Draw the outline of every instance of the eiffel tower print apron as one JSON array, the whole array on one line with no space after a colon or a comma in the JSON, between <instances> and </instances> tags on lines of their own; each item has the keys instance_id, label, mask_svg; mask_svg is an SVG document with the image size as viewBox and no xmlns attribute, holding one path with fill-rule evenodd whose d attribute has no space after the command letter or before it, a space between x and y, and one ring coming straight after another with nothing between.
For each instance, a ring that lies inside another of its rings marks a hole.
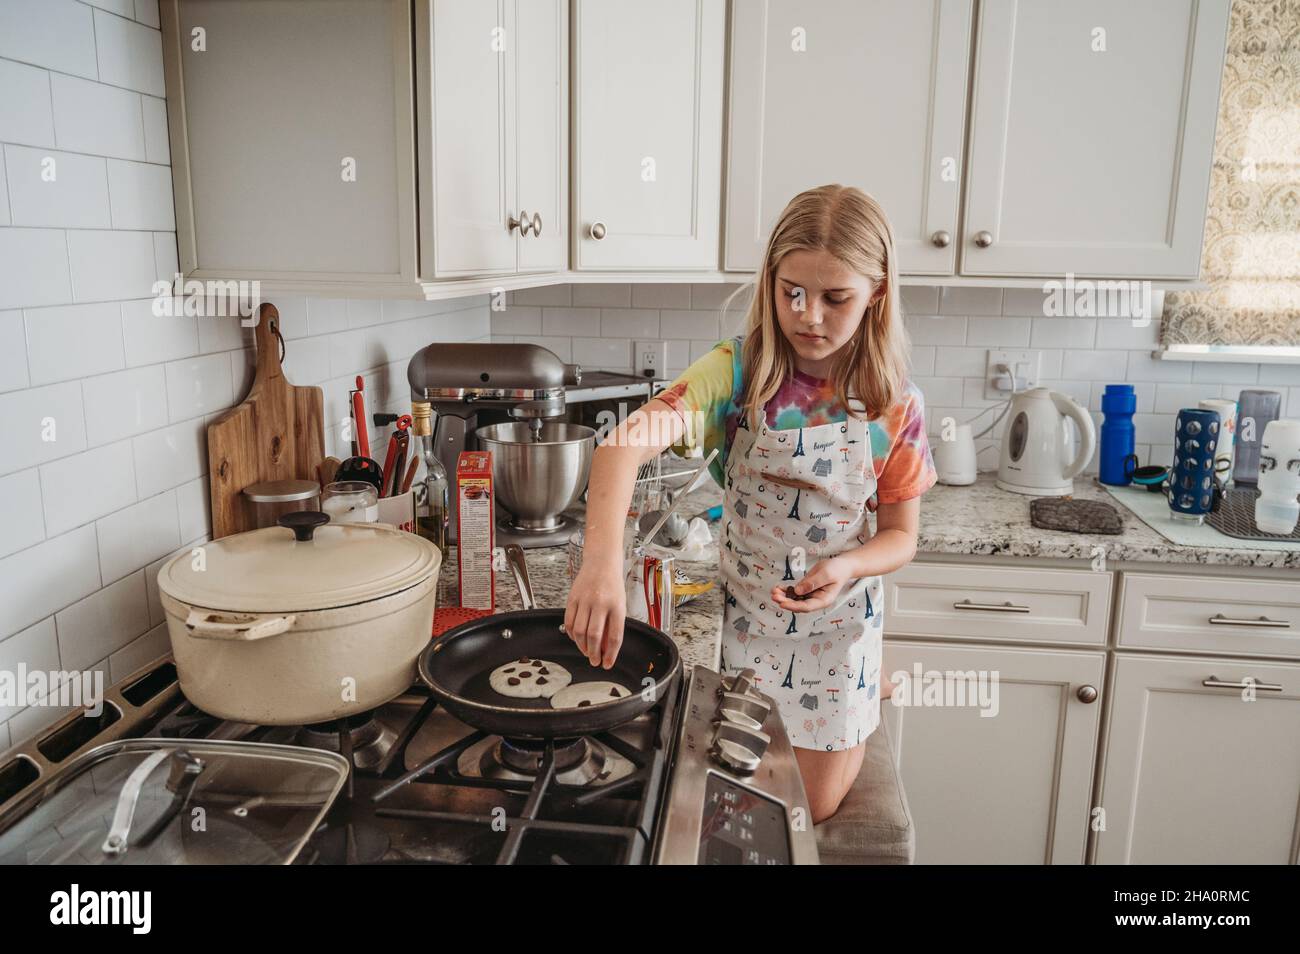
<instances>
[{"instance_id":1,"label":"eiffel tower print apron","mask_svg":"<svg viewBox=\"0 0 1300 954\"><path fill-rule=\"evenodd\" d=\"M755 434L742 414L727 460L721 553L724 599L722 672L756 671L758 689L775 699L791 742L795 747L831 751L854 747L866 739L880 722L879 691L883 626L883 584L880 576L853 580L829 609L794 614L770 602L771 588L793 585L820 560L857 547L869 537L868 501L877 489L867 420L850 415L845 422L779 431L762 424Z\"/></svg>"}]
</instances>

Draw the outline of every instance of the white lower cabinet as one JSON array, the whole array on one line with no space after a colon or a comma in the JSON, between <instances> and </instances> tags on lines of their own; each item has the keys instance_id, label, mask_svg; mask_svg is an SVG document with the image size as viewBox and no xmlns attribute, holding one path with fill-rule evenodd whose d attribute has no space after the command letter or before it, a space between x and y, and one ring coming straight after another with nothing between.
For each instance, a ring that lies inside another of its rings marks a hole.
<instances>
[{"instance_id":1,"label":"white lower cabinet","mask_svg":"<svg viewBox=\"0 0 1300 954\"><path fill-rule=\"evenodd\" d=\"M1297 810L1300 800L1300 664L1254 662L1234 658L1136 655L1121 655L1114 661L1100 800L1106 828L1094 834L1096 864L1296 864L1299 840ZM1254 692L1245 688L1253 680Z\"/></svg>"},{"instance_id":2,"label":"white lower cabinet","mask_svg":"<svg viewBox=\"0 0 1300 954\"><path fill-rule=\"evenodd\" d=\"M899 707L884 700L882 718L891 720L902 777L917 833L917 864L1077 864L1085 862L1095 751L1101 725L1101 692L1105 652L980 647L886 639L882 675L915 670L957 675L920 684L965 686L978 677L986 679L987 695L963 705L941 705L906 687L900 690L912 704ZM959 701L950 693L943 702Z\"/></svg>"}]
</instances>

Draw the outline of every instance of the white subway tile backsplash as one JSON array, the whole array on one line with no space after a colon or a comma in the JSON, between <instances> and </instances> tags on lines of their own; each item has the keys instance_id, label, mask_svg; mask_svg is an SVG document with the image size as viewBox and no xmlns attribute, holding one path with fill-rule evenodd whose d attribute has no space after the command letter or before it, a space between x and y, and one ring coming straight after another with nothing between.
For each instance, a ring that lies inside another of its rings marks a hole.
<instances>
[{"instance_id":1,"label":"white subway tile backsplash","mask_svg":"<svg viewBox=\"0 0 1300 954\"><path fill-rule=\"evenodd\" d=\"M1217 362L1194 362L1193 368L1192 382L1225 384L1247 382L1241 386L1248 387L1258 380L1260 366L1252 364Z\"/></svg>"},{"instance_id":2,"label":"white subway tile backsplash","mask_svg":"<svg viewBox=\"0 0 1300 954\"><path fill-rule=\"evenodd\" d=\"M490 318L492 334L521 335L540 335L542 331L542 308L537 306L509 305L504 311L492 312Z\"/></svg>"},{"instance_id":3,"label":"white subway tile backsplash","mask_svg":"<svg viewBox=\"0 0 1300 954\"><path fill-rule=\"evenodd\" d=\"M686 284L638 284L632 286L631 306L635 308L658 309L668 308L687 309L691 308L691 299L690 286Z\"/></svg>"},{"instance_id":4,"label":"white subway tile backsplash","mask_svg":"<svg viewBox=\"0 0 1300 954\"><path fill-rule=\"evenodd\" d=\"M1280 386L1300 386L1300 364L1260 364L1258 371L1258 383L1261 388L1276 388Z\"/></svg>"},{"instance_id":5,"label":"white subway tile backsplash","mask_svg":"<svg viewBox=\"0 0 1300 954\"><path fill-rule=\"evenodd\" d=\"M307 302L307 320L310 335L319 335L348 330L347 300L310 298Z\"/></svg>"},{"instance_id":6,"label":"white subway tile backsplash","mask_svg":"<svg viewBox=\"0 0 1300 954\"><path fill-rule=\"evenodd\" d=\"M174 232L154 233L154 245L155 279L163 282L170 286L175 287L179 270L178 253L176 236Z\"/></svg>"},{"instance_id":7,"label":"white subway tile backsplash","mask_svg":"<svg viewBox=\"0 0 1300 954\"><path fill-rule=\"evenodd\" d=\"M177 512L176 494L171 490L105 517L97 522L98 556L101 574L106 584L146 566L163 555L176 550L180 543Z\"/></svg>"},{"instance_id":8,"label":"white subway tile backsplash","mask_svg":"<svg viewBox=\"0 0 1300 954\"><path fill-rule=\"evenodd\" d=\"M690 289L690 309L695 310L717 310L722 308L730 295L736 291L738 285L727 283L691 284ZM743 312L747 306L750 294L738 295L730 307Z\"/></svg>"},{"instance_id":9,"label":"white subway tile backsplash","mask_svg":"<svg viewBox=\"0 0 1300 954\"><path fill-rule=\"evenodd\" d=\"M1103 349L1150 350L1158 347L1158 338L1159 324L1158 320L1136 320L1125 318L1097 318L1096 347Z\"/></svg>"},{"instance_id":10,"label":"white subway tile backsplash","mask_svg":"<svg viewBox=\"0 0 1300 954\"><path fill-rule=\"evenodd\" d=\"M92 6L115 13L121 17L125 17L129 19L134 17L134 0L81 0Z\"/></svg>"},{"instance_id":11,"label":"white subway tile backsplash","mask_svg":"<svg viewBox=\"0 0 1300 954\"><path fill-rule=\"evenodd\" d=\"M665 310L660 313L660 333L663 337L690 340L709 340L715 342L721 338L720 327L720 316L717 311L697 310Z\"/></svg>"},{"instance_id":12,"label":"white subway tile backsplash","mask_svg":"<svg viewBox=\"0 0 1300 954\"><path fill-rule=\"evenodd\" d=\"M56 139L56 145L67 150L109 157L139 160L146 159L143 119L139 93L56 73L51 73L50 78Z\"/></svg>"},{"instance_id":13,"label":"white subway tile backsplash","mask_svg":"<svg viewBox=\"0 0 1300 954\"><path fill-rule=\"evenodd\" d=\"M52 148L55 142L53 116L50 95L49 74L43 69L5 59L0 59L0 142Z\"/></svg>"},{"instance_id":14,"label":"white subway tile backsplash","mask_svg":"<svg viewBox=\"0 0 1300 954\"><path fill-rule=\"evenodd\" d=\"M57 536L0 560L0 638L17 632L77 601L101 587L96 550L95 526L88 524L69 533Z\"/></svg>"},{"instance_id":15,"label":"white subway tile backsplash","mask_svg":"<svg viewBox=\"0 0 1300 954\"><path fill-rule=\"evenodd\" d=\"M165 95L161 39L158 31L123 18L96 11L94 15L94 26L100 81L160 97Z\"/></svg>"},{"instance_id":16,"label":"white subway tile backsplash","mask_svg":"<svg viewBox=\"0 0 1300 954\"><path fill-rule=\"evenodd\" d=\"M7 180L4 155L3 149L0 149L0 226L8 226L12 224L10 205L6 185Z\"/></svg>"},{"instance_id":17,"label":"white subway tile backsplash","mask_svg":"<svg viewBox=\"0 0 1300 954\"><path fill-rule=\"evenodd\" d=\"M24 312L30 376L34 386L117 370L125 367L120 306L115 302L28 309Z\"/></svg>"},{"instance_id":18,"label":"white subway tile backsplash","mask_svg":"<svg viewBox=\"0 0 1300 954\"><path fill-rule=\"evenodd\" d=\"M133 455L137 478L137 491L142 498L150 497L199 477L207 472L206 435L206 423L201 416L140 435L133 440Z\"/></svg>"},{"instance_id":19,"label":"white subway tile backsplash","mask_svg":"<svg viewBox=\"0 0 1300 954\"><path fill-rule=\"evenodd\" d=\"M219 353L172 362L165 365L167 381L169 418L173 422L185 420L227 407L233 402L233 387L230 360L226 353Z\"/></svg>"},{"instance_id":20,"label":"white subway tile backsplash","mask_svg":"<svg viewBox=\"0 0 1300 954\"><path fill-rule=\"evenodd\" d=\"M949 376L928 377L924 376L914 376L911 381L922 390L926 403L954 407L961 407L963 402L964 385L961 378Z\"/></svg>"},{"instance_id":21,"label":"white subway tile backsplash","mask_svg":"<svg viewBox=\"0 0 1300 954\"><path fill-rule=\"evenodd\" d=\"M6 0L0 7L0 56L75 75L93 78L97 75L92 9L72 0Z\"/></svg>"},{"instance_id":22,"label":"white subway tile backsplash","mask_svg":"<svg viewBox=\"0 0 1300 954\"><path fill-rule=\"evenodd\" d=\"M571 286L563 284L527 289L521 289L511 292L509 296L510 304L529 306L562 306L566 307L572 305Z\"/></svg>"},{"instance_id":23,"label":"white subway tile backsplash","mask_svg":"<svg viewBox=\"0 0 1300 954\"><path fill-rule=\"evenodd\" d=\"M304 297L277 296L274 303L279 314L280 328L281 334L286 340L302 338L308 335L307 306L308 299Z\"/></svg>"},{"instance_id":24,"label":"white subway tile backsplash","mask_svg":"<svg viewBox=\"0 0 1300 954\"><path fill-rule=\"evenodd\" d=\"M1006 315L1040 317L1047 315L1045 304L1047 300L1047 295L1042 288L1008 288L1003 290L1002 313Z\"/></svg>"},{"instance_id":25,"label":"white subway tile backsplash","mask_svg":"<svg viewBox=\"0 0 1300 954\"><path fill-rule=\"evenodd\" d=\"M969 317L967 325L966 345L999 348L1026 348L1030 343L1031 322L1029 318L1019 317L993 316L989 317Z\"/></svg>"},{"instance_id":26,"label":"white subway tile backsplash","mask_svg":"<svg viewBox=\"0 0 1300 954\"><path fill-rule=\"evenodd\" d=\"M656 338L660 337L659 322L659 314L656 310L640 309L602 309L600 313L600 333L602 337L647 338Z\"/></svg>"},{"instance_id":27,"label":"white subway tile backsplash","mask_svg":"<svg viewBox=\"0 0 1300 954\"><path fill-rule=\"evenodd\" d=\"M1124 380L1126 353L1118 351L1068 350L1063 353L1061 376L1066 378L1096 380L1109 379L1114 383Z\"/></svg>"},{"instance_id":28,"label":"white subway tile backsplash","mask_svg":"<svg viewBox=\"0 0 1300 954\"><path fill-rule=\"evenodd\" d=\"M983 377L987 364L987 348L973 347L958 347L938 346L935 350L934 373L936 377L954 376L959 377L976 376Z\"/></svg>"},{"instance_id":29,"label":"white subway tile backsplash","mask_svg":"<svg viewBox=\"0 0 1300 954\"><path fill-rule=\"evenodd\" d=\"M11 197L11 216L13 225L58 228L106 228L110 226L108 181L104 159L51 150L9 145L4 147L4 158Z\"/></svg>"},{"instance_id":30,"label":"white subway tile backsplash","mask_svg":"<svg viewBox=\"0 0 1300 954\"><path fill-rule=\"evenodd\" d=\"M0 671L16 672L20 666L25 666L28 671L52 672L60 669L58 645L54 617L50 616L23 630L0 640ZM6 722L23 709L19 706L0 706L0 722Z\"/></svg>"},{"instance_id":31,"label":"white subway tile backsplash","mask_svg":"<svg viewBox=\"0 0 1300 954\"><path fill-rule=\"evenodd\" d=\"M211 502L208 481L204 478L199 478L180 486L176 490L179 535L181 541L190 541L202 537L211 531Z\"/></svg>"},{"instance_id":32,"label":"white subway tile backsplash","mask_svg":"<svg viewBox=\"0 0 1300 954\"><path fill-rule=\"evenodd\" d=\"M152 295L156 275L153 236L148 232L125 231L73 230L67 233L68 256L75 299L79 301L99 301L138 298Z\"/></svg>"},{"instance_id":33,"label":"white subway tile backsplash","mask_svg":"<svg viewBox=\"0 0 1300 954\"><path fill-rule=\"evenodd\" d=\"M1032 332L1029 345L1034 348L1069 348L1090 349L1095 345L1097 320L1091 318L1037 317L1032 319Z\"/></svg>"},{"instance_id":34,"label":"white subway tile backsplash","mask_svg":"<svg viewBox=\"0 0 1300 954\"><path fill-rule=\"evenodd\" d=\"M213 302L198 319L199 341L199 354L223 352L251 347L255 340L255 329L243 325L243 319L237 315L219 315L217 305Z\"/></svg>"},{"instance_id":35,"label":"white subway tile backsplash","mask_svg":"<svg viewBox=\"0 0 1300 954\"><path fill-rule=\"evenodd\" d=\"M86 447L81 383L74 381L45 387L32 388L0 395L0 447L5 448L5 454L0 456L0 473L8 473L77 453Z\"/></svg>"},{"instance_id":36,"label":"white subway tile backsplash","mask_svg":"<svg viewBox=\"0 0 1300 954\"><path fill-rule=\"evenodd\" d=\"M156 29L160 27L160 13L158 0L134 0L133 4L135 19Z\"/></svg>"},{"instance_id":37,"label":"white subway tile backsplash","mask_svg":"<svg viewBox=\"0 0 1300 954\"><path fill-rule=\"evenodd\" d=\"M912 344L949 345L966 342L967 318L961 317L910 316L905 319L905 326Z\"/></svg>"},{"instance_id":38,"label":"white subway tile backsplash","mask_svg":"<svg viewBox=\"0 0 1300 954\"><path fill-rule=\"evenodd\" d=\"M601 338L592 338L578 337L573 339L573 361L581 365L584 369L601 370L632 371L632 344L626 340L612 340Z\"/></svg>"},{"instance_id":39,"label":"white subway tile backsplash","mask_svg":"<svg viewBox=\"0 0 1300 954\"><path fill-rule=\"evenodd\" d=\"M62 668L79 670L93 666L97 661L122 648L150 628L148 605L143 571L137 571L111 584L57 613L55 617Z\"/></svg>"},{"instance_id":40,"label":"white subway tile backsplash","mask_svg":"<svg viewBox=\"0 0 1300 954\"><path fill-rule=\"evenodd\" d=\"M67 250L66 233L61 230L0 227L0 309L68 303L73 300Z\"/></svg>"},{"instance_id":41,"label":"white subway tile backsplash","mask_svg":"<svg viewBox=\"0 0 1300 954\"><path fill-rule=\"evenodd\" d=\"M1002 313L1003 288L945 286L940 289L939 314L971 316L982 315L998 315Z\"/></svg>"},{"instance_id":42,"label":"white subway tile backsplash","mask_svg":"<svg viewBox=\"0 0 1300 954\"><path fill-rule=\"evenodd\" d=\"M550 336L583 336L598 335L600 331L600 313L598 309L587 308L543 307L541 314L541 333Z\"/></svg>"},{"instance_id":43,"label":"white subway tile backsplash","mask_svg":"<svg viewBox=\"0 0 1300 954\"><path fill-rule=\"evenodd\" d=\"M154 662L171 651L170 637L166 624L157 625L122 648L109 657L110 678L113 683L120 683L137 671Z\"/></svg>"},{"instance_id":44,"label":"white subway tile backsplash","mask_svg":"<svg viewBox=\"0 0 1300 954\"><path fill-rule=\"evenodd\" d=\"M315 337L298 339L286 344L283 366L287 378L294 385L302 386L319 384L330 377L328 338Z\"/></svg>"},{"instance_id":45,"label":"white subway tile backsplash","mask_svg":"<svg viewBox=\"0 0 1300 954\"><path fill-rule=\"evenodd\" d=\"M1158 360L1152 357L1148 351L1128 351L1126 380L1132 382L1157 382L1186 383L1191 381L1192 362ZM1110 376L1118 379L1117 367ZM1099 333L1098 342L1102 340Z\"/></svg>"},{"instance_id":46,"label":"white subway tile backsplash","mask_svg":"<svg viewBox=\"0 0 1300 954\"><path fill-rule=\"evenodd\" d=\"M170 231L175 229L171 175L169 166L111 159L107 163L112 212L112 227L116 229Z\"/></svg>"},{"instance_id":47,"label":"white subway tile backsplash","mask_svg":"<svg viewBox=\"0 0 1300 954\"><path fill-rule=\"evenodd\" d=\"M563 361L567 363L573 362L572 351L572 339L567 337L555 337L542 335L534 336L516 336L512 339L517 342L534 344L546 348L554 353Z\"/></svg>"},{"instance_id":48,"label":"white subway tile backsplash","mask_svg":"<svg viewBox=\"0 0 1300 954\"><path fill-rule=\"evenodd\" d=\"M153 314L153 299L139 299L121 302L123 343L126 363L129 368L195 356L198 352L198 319L191 316L158 316Z\"/></svg>"},{"instance_id":49,"label":"white subway tile backsplash","mask_svg":"<svg viewBox=\"0 0 1300 954\"><path fill-rule=\"evenodd\" d=\"M130 441L122 441L41 465L40 474L46 529L48 535L55 536L132 504L137 498L131 445Z\"/></svg>"},{"instance_id":50,"label":"white subway tile backsplash","mask_svg":"<svg viewBox=\"0 0 1300 954\"><path fill-rule=\"evenodd\" d=\"M164 366L159 364L150 366L87 378L82 383L85 406L87 441L92 447L167 426L167 398Z\"/></svg>"},{"instance_id":51,"label":"white subway tile backsplash","mask_svg":"<svg viewBox=\"0 0 1300 954\"><path fill-rule=\"evenodd\" d=\"M910 350L910 375L933 376L936 352L936 348L932 346L912 346Z\"/></svg>"},{"instance_id":52,"label":"white subway tile backsplash","mask_svg":"<svg viewBox=\"0 0 1300 954\"><path fill-rule=\"evenodd\" d=\"M0 311L0 393L27 387L30 382L28 372L24 321L22 310Z\"/></svg>"},{"instance_id":53,"label":"white subway tile backsplash","mask_svg":"<svg viewBox=\"0 0 1300 954\"><path fill-rule=\"evenodd\" d=\"M939 311L939 298L940 288L931 286L903 286L901 293L901 304L904 315L937 315Z\"/></svg>"},{"instance_id":54,"label":"white subway tile backsplash","mask_svg":"<svg viewBox=\"0 0 1300 954\"><path fill-rule=\"evenodd\" d=\"M170 153L165 100L152 96L141 96L144 138L145 136L145 157L148 162L161 164L165 166L170 166Z\"/></svg>"},{"instance_id":55,"label":"white subway tile backsplash","mask_svg":"<svg viewBox=\"0 0 1300 954\"><path fill-rule=\"evenodd\" d=\"M345 307L348 317L348 328L363 328L382 323L384 319L381 302L374 300L348 300Z\"/></svg>"},{"instance_id":56,"label":"white subway tile backsplash","mask_svg":"<svg viewBox=\"0 0 1300 954\"><path fill-rule=\"evenodd\" d=\"M1161 383L1156 385L1156 394L1154 408L1155 413L1175 414L1181 409L1187 407L1197 407L1200 401L1208 397L1218 397L1217 393L1212 393L1201 385Z\"/></svg>"},{"instance_id":57,"label":"white subway tile backsplash","mask_svg":"<svg viewBox=\"0 0 1300 954\"><path fill-rule=\"evenodd\" d=\"M0 524L5 530L0 536L0 557L4 557L44 540L45 534L40 482L37 468L32 467L0 478Z\"/></svg>"},{"instance_id":58,"label":"white subway tile backsplash","mask_svg":"<svg viewBox=\"0 0 1300 954\"><path fill-rule=\"evenodd\" d=\"M572 286L572 305L580 307L619 308L629 308L631 304L631 284L580 284Z\"/></svg>"}]
</instances>

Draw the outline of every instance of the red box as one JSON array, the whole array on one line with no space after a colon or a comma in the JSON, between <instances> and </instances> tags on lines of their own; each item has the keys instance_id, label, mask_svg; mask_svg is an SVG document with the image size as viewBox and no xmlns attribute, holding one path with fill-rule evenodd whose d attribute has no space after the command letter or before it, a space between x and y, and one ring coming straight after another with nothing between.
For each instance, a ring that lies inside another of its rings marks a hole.
<instances>
[{"instance_id":1,"label":"red box","mask_svg":"<svg viewBox=\"0 0 1300 954\"><path fill-rule=\"evenodd\" d=\"M465 451L458 456L456 478L456 498L458 510L458 557L460 606L467 608L495 610L493 557L494 543L494 515L491 453L487 451Z\"/></svg>"}]
</instances>

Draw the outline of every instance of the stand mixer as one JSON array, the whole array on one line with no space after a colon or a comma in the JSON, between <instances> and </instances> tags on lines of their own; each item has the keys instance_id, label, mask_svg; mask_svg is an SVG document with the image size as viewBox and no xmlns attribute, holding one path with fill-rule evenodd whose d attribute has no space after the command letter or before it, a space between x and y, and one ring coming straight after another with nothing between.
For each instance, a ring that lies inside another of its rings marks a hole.
<instances>
[{"instance_id":1,"label":"stand mixer","mask_svg":"<svg viewBox=\"0 0 1300 954\"><path fill-rule=\"evenodd\" d=\"M407 367L412 400L429 402L436 417L434 436L440 460L454 483L458 456L463 450L492 449L498 504L507 512L500 524L502 542L517 542L525 546L553 545L566 522L562 514L585 489L595 432L590 428L554 421L565 413L565 388L581 383L582 368L564 362L552 352L534 344L432 343L414 354ZM450 508L450 539L457 539L457 508ZM477 435L481 427L492 436L481 444Z\"/></svg>"}]
</instances>

